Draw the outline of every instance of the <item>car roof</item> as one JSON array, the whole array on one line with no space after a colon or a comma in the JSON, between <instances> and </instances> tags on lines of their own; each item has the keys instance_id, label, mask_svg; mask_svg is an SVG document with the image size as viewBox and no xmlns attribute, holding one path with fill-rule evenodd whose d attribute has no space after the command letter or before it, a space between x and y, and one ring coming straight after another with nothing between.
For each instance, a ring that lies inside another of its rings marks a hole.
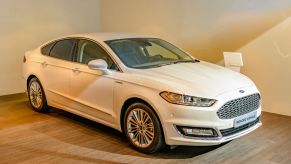
<instances>
[{"instance_id":1,"label":"car roof","mask_svg":"<svg viewBox=\"0 0 291 164\"><path fill-rule=\"evenodd\" d=\"M50 40L38 47L39 48L41 48L55 41L64 39L69 38L83 38L95 40L99 42L100 44L104 44L102 42L113 40L123 39L134 38L158 38L156 37L150 36L137 34L131 33L107 33L103 32L101 33L93 33L77 34L64 36L60 37Z\"/></svg>"},{"instance_id":2,"label":"car roof","mask_svg":"<svg viewBox=\"0 0 291 164\"><path fill-rule=\"evenodd\" d=\"M88 33L86 34L79 34L67 36L68 37L80 37L89 38L101 41L105 41L121 39L134 38L152 38L154 37L143 35L131 33Z\"/></svg>"}]
</instances>

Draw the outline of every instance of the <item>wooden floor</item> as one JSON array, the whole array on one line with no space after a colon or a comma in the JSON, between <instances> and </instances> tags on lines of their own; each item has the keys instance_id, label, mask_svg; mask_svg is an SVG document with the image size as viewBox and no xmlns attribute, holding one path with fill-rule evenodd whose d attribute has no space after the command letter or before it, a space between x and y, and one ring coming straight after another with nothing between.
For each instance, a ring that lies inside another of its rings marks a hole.
<instances>
[{"instance_id":1,"label":"wooden floor","mask_svg":"<svg viewBox=\"0 0 291 164\"><path fill-rule=\"evenodd\" d=\"M291 164L291 117L282 116L268 113L263 113L262 119L263 125L260 129L246 136L223 145L211 147L179 147L173 150L168 149L153 155L146 155L135 151L130 148L122 134L117 131L102 125L60 110L54 109L48 114L40 114L32 111L25 95L14 95L12 96L0 97L0 163L94 163L136 163L140 164L163 163L199 163L197 164L216 163L239 163L246 164L287 163Z\"/></svg>"}]
</instances>

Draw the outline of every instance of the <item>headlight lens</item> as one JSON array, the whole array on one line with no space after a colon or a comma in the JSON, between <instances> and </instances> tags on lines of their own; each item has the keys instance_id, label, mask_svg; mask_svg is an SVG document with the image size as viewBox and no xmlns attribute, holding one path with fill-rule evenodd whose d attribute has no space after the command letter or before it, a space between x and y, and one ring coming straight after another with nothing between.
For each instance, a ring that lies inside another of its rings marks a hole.
<instances>
[{"instance_id":1,"label":"headlight lens","mask_svg":"<svg viewBox=\"0 0 291 164\"><path fill-rule=\"evenodd\" d=\"M185 95L168 92L161 92L160 95L161 97L170 103L181 105L189 106L204 107L209 107L213 105L218 100L212 99L210 99L198 97Z\"/></svg>"}]
</instances>

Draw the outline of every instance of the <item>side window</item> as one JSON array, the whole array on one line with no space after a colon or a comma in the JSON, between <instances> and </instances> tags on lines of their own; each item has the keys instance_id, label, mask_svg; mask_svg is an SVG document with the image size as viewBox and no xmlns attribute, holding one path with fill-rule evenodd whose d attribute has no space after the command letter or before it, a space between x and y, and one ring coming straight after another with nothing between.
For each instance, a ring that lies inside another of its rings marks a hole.
<instances>
[{"instance_id":1,"label":"side window","mask_svg":"<svg viewBox=\"0 0 291 164\"><path fill-rule=\"evenodd\" d=\"M55 44L55 42L51 43L43 47L42 46L41 52L43 55L47 55L48 56L51 50L51 49Z\"/></svg>"},{"instance_id":2,"label":"side window","mask_svg":"<svg viewBox=\"0 0 291 164\"><path fill-rule=\"evenodd\" d=\"M67 40L62 40L57 42L53 47L50 52L50 56L53 57L60 59L65 60L71 61L72 59L72 55L75 43L75 40L69 39L65 39Z\"/></svg>"},{"instance_id":3,"label":"side window","mask_svg":"<svg viewBox=\"0 0 291 164\"><path fill-rule=\"evenodd\" d=\"M88 64L91 60L100 59L102 59L106 61L108 65L108 69L112 69L116 70L118 69L116 65L111 58L104 49L97 44L91 41L85 40L80 40L78 43L78 47L77 54L75 57L74 61L80 63L84 64Z\"/></svg>"}]
</instances>

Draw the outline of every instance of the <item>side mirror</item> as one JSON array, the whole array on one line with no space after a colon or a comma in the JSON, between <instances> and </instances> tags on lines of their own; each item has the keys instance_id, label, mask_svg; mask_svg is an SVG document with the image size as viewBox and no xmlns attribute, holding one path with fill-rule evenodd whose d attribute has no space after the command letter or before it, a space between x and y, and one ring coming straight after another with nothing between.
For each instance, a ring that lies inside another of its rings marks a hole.
<instances>
[{"instance_id":1,"label":"side mirror","mask_svg":"<svg viewBox=\"0 0 291 164\"><path fill-rule=\"evenodd\" d=\"M89 69L101 71L103 74L109 74L109 70L107 69L108 65L105 60L101 59L95 59L97 60L93 60L88 63L88 65Z\"/></svg>"}]
</instances>

